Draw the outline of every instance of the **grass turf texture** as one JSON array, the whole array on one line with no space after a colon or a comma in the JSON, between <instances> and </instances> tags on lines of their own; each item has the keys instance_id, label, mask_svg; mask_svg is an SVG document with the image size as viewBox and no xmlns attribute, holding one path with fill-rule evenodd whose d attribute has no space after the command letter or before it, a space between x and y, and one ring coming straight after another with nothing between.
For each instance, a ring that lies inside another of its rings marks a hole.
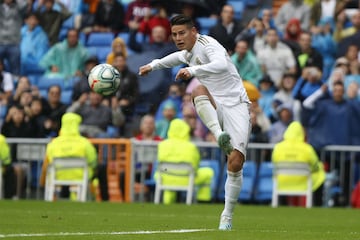
<instances>
[{"instance_id":1,"label":"grass turf texture","mask_svg":"<svg viewBox=\"0 0 360 240\"><path fill-rule=\"evenodd\" d=\"M144 239L182 239L211 240L215 239L268 240L274 239L279 240L286 239L297 240L312 239L317 240L360 239L360 210L341 208L314 208L310 209L300 208L282 207L274 209L268 206L237 205L233 222L233 230L228 232L217 231L219 217L223 204L197 204L190 206L181 204L171 205L140 204L98 203L94 202L82 203L60 201L52 203L37 201L0 201L0 239L57 239L104 239L108 240L115 239L129 240ZM182 229L204 229L204 231L183 233L171 233L165 231ZM19 234L39 234L41 233L55 233L48 236L19 236ZM157 233L145 234L137 231L162 231ZM61 232L69 235L60 235ZM82 233L74 236L73 233Z\"/></svg>"}]
</instances>

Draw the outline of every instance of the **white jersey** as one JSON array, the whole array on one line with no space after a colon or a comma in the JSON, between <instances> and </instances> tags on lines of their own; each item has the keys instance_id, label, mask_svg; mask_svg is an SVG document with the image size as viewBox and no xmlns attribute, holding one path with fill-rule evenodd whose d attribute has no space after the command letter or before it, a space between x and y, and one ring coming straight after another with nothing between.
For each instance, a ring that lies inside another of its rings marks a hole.
<instances>
[{"instance_id":1,"label":"white jersey","mask_svg":"<svg viewBox=\"0 0 360 240\"><path fill-rule=\"evenodd\" d=\"M173 53L161 59L155 59L150 64L153 70L164 68L169 68L183 64L188 64L187 70L201 82L209 91L215 100L220 103L225 105L230 106L243 102L250 102L240 76L232 62L224 47L213 38L209 36L198 34L196 43L194 45L191 51L184 50Z\"/></svg>"}]
</instances>

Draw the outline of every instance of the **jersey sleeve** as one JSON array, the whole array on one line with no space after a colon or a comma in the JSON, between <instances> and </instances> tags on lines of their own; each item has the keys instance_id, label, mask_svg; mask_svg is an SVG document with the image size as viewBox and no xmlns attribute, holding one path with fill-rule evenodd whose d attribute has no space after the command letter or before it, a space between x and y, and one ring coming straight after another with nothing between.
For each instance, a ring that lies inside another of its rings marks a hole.
<instances>
[{"instance_id":1,"label":"jersey sleeve","mask_svg":"<svg viewBox=\"0 0 360 240\"><path fill-rule=\"evenodd\" d=\"M180 65L184 63L186 63L185 59L183 55L184 54L183 51L177 51L179 52L175 52L163 58L159 59L154 59L150 64L152 70L157 70L165 68L169 68Z\"/></svg>"}]
</instances>

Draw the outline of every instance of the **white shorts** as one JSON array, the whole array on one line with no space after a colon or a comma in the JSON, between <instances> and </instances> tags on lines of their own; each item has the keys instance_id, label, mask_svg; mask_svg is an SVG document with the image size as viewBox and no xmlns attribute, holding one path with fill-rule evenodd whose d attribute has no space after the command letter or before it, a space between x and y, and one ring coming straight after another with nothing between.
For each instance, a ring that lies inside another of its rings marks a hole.
<instances>
[{"instance_id":1,"label":"white shorts","mask_svg":"<svg viewBox=\"0 0 360 240\"><path fill-rule=\"evenodd\" d=\"M238 105L230 106L223 105L217 102L216 103L216 109L221 128L231 136L231 143L234 148L238 150L243 154L246 160L246 151L248 143L251 130L250 113L250 104L245 102L239 103Z\"/></svg>"}]
</instances>

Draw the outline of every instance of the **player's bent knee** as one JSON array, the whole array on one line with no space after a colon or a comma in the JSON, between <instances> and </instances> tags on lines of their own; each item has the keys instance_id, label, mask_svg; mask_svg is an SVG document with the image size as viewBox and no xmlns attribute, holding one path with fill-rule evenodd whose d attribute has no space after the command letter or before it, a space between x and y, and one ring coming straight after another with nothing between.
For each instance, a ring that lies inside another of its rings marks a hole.
<instances>
[{"instance_id":1,"label":"player's bent knee","mask_svg":"<svg viewBox=\"0 0 360 240\"><path fill-rule=\"evenodd\" d=\"M228 160L228 170L232 172L236 172L240 171L243 167L244 161L245 161L244 156L242 153L237 150L235 150L229 155Z\"/></svg>"}]
</instances>

